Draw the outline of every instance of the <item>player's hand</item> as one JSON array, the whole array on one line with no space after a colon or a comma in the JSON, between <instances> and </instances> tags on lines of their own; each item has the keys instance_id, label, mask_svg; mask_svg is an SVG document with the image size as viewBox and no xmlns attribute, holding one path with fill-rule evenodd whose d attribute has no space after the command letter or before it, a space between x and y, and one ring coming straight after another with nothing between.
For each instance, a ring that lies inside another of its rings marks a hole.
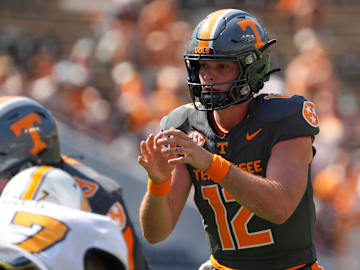
<instances>
[{"instance_id":1,"label":"player's hand","mask_svg":"<svg viewBox=\"0 0 360 270\"><path fill-rule=\"evenodd\" d=\"M138 156L138 163L143 167L144 167L147 172L149 177L156 183L160 183L165 181L170 175L175 165L169 164L168 160L174 156L162 153L161 149L164 147L157 142L163 136L162 132L155 136L151 133L145 141L141 141L140 145L142 156Z\"/></svg>"},{"instance_id":2,"label":"player's hand","mask_svg":"<svg viewBox=\"0 0 360 270\"><path fill-rule=\"evenodd\" d=\"M195 142L184 133L177 129L172 128L161 133L162 137L158 139L158 143L162 145L176 145L176 147L168 148L163 148L162 151L163 154L172 155L173 157L169 158L168 162L172 165L181 164L185 163L190 165L198 169L203 170L207 170L210 166L212 162L213 155Z\"/></svg>"}]
</instances>

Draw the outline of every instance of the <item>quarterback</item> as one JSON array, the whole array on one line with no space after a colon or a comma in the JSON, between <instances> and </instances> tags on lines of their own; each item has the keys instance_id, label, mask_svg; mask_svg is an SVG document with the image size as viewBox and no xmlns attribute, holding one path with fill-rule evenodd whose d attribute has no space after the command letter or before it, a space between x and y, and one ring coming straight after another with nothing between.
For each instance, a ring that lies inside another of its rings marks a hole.
<instances>
[{"instance_id":1,"label":"quarterback","mask_svg":"<svg viewBox=\"0 0 360 270\"><path fill-rule=\"evenodd\" d=\"M301 96L291 95L257 94L272 73L268 49L275 41L270 39L256 17L242 10L226 9L212 12L195 27L184 56L188 77L188 85L193 103L177 108L161 120L161 132L156 135L150 134L146 140L141 142L141 155L138 160L148 173L148 187L140 208L140 221L143 235L151 243L157 243L167 238L174 229L189 194L192 185L195 191L194 200L202 219L211 255L207 269L275 270L306 269L323 269L318 263L313 239L314 233L315 211L310 173L311 164L315 151L312 144L319 131L319 123L314 104Z\"/></svg>"}]
</instances>

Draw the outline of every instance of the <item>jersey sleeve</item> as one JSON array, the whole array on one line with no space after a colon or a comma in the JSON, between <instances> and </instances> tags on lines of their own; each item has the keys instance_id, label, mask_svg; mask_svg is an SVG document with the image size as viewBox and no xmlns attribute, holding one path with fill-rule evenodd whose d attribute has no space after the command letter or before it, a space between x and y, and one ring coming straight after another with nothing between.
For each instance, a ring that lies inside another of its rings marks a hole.
<instances>
[{"instance_id":1,"label":"jersey sleeve","mask_svg":"<svg viewBox=\"0 0 360 270\"><path fill-rule=\"evenodd\" d=\"M181 129L181 128L187 120L190 112L194 110L194 106L190 104L186 104L177 108L172 111L166 116L163 117L160 123L160 130L163 131L171 128L171 127L179 129Z\"/></svg>"},{"instance_id":2,"label":"jersey sleeve","mask_svg":"<svg viewBox=\"0 0 360 270\"><path fill-rule=\"evenodd\" d=\"M299 137L310 136L314 136L319 133L319 119L316 113L315 107L314 103L311 102L300 96L295 96L286 102L284 102L279 104L277 109L281 111L283 110L282 117L271 123L272 135L272 140L273 144L277 143L277 142L294 138Z\"/></svg>"},{"instance_id":3,"label":"jersey sleeve","mask_svg":"<svg viewBox=\"0 0 360 270\"><path fill-rule=\"evenodd\" d=\"M167 115L163 117L160 122L160 130L161 132L168 129L167 125L168 115Z\"/></svg>"}]
</instances>

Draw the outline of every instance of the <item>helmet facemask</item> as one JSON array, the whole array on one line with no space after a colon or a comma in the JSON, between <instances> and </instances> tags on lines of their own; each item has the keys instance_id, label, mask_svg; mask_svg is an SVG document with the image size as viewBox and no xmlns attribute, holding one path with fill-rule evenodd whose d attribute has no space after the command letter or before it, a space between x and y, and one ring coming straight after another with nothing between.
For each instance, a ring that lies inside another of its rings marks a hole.
<instances>
[{"instance_id":1,"label":"helmet facemask","mask_svg":"<svg viewBox=\"0 0 360 270\"><path fill-rule=\"evenodd\" d=\"M188 73L188 84L192 100L197 110L204 111L221 110L233 105L242 103L248 100L263 87L265 81L269 80L269 76L273 71L269 72L269 55L263 54L261 50L252 50L231 58L227 57L206 57L198 56L196 60L188 56L185 56L185 61ZM201 84L199 77L199 70L200 68L199 61L233 61L238 63L240 72L236 80L213 83L209 83ZM227 91L223 91L213 90L219 85L224 85L226 84L232 84L231 88ZM274 39L268 43L270 45L276 41ZM210 88L210 90L202 90L206 88Z\"/></svg>"}]
</instances>

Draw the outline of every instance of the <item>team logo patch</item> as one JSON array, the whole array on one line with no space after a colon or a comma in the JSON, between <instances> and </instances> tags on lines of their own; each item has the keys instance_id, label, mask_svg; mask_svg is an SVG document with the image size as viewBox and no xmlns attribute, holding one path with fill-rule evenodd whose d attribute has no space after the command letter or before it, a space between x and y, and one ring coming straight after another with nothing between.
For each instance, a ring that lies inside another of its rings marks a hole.
<instances>
[{"instance_id":1,"label":"team logo patch","mask_svg":"<svg viewBox=\"0 0 360 270\"><path fill-rule=\"evenodd\" d=\"M195 131L197 130L193 131L192 131L188 133L188 137L189 137L196 143L200 146L204 146L205 142L205 137L203 133L199 131Z\"/></svg>"},{"instance_id":2,"label":"team logo patch","mask_svg":"<svg viewBox=\"0 0 360 270\"><path fill-rule=\"evenodd\" d=\"M303 108L302 113L304 118L310 125L314 127L318 127L319 125L319 119L317 115L315 110L315 106L312 102L308 101L305 101L303 105Z\"/></svg>"},{"instance_id":3,"label":"team logo patch","mask_svg":"<svg viewBox=\"0 0 360 270\"><path fill-rule=\"evenodd\" d=\"M209 47L195 47L194 49L194 53L197 54L210 54L211 50Z\"/></svg>"}]
</instances>

